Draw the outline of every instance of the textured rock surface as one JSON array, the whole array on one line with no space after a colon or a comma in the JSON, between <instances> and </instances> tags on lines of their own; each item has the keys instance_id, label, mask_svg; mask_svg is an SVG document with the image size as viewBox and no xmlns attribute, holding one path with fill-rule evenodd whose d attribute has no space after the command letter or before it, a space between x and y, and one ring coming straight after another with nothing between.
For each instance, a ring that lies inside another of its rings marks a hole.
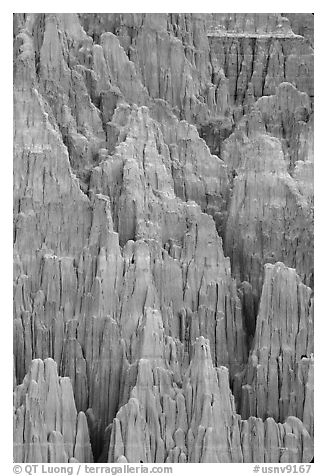
<instances>
[{"instance_id":1,"label":"textured rock surface","mask_svg":"<svg viewBox=\"0 0 327 476\"><path fill-rule=\"evenodd\" d=\"M130 462L191 462L195 463L264 462L302 461L312 461L312 441L302 422L294 417L289 417L284 424L277 424L271 417L263 421L259 418L251 417L247 420L241 420L235 411L234 402L228 383L228 370L224 367L213 368L209 343L203 337L196 339L194 355L180 385L175 380L175 375L160 358L160 353L157 344L161 340L157 332L153 331L155 346L152 342L152 358L140 358L135 369L137 373L135 385L130 392L130 399L118 412L110 430L110 441L108 455L108 462L116 461L123 456Z\"/></svg>"},{"instance_id":2,"label":"textured rock surface","mask_svg":"<svg viewBox=\"0 0 327 476\"><path fill-rule=\"evenodd\" d=\"M129 461L134 462L310 462L313 454L313 358L312 354L313 224L313 27L311 16L294 14L14 14L14 304L15 462Z\"/></svg>"},{"instance_id":3,"label":"textured rock surface","mask_svg":"<svg viewBox=\"0 0 327 476\"><path fill-rule=\"evenodd\" d=\"M248 281L253 285L256 296L260 295L263 276L263 265L268 262L284 261L286 265L296 268L306 284L312 285L313 279L313 252L311 245L313 238L313 214L312 201L299 185L297 180L289 174L280 142L269 135L257 133L241 147L240 164L236 168L232 198L230 204L225 237L225 251L231 258L234 275L241 281Z\"/></svg>"},{"instance_id":4,"label":"textured rock surface","mask_svg":"<svg viewBox=\"0 0 327 476\"><path fill-rule=\"evenodd\" d=\"M264 419L272 417L279 421L283 421L288 415L295 415L301 419L309 432L313 432L313 326L312 293L310 288L302 284L294 269L288 268L281 262L274 265L266 264L265 269L265 276L256 324L254 339L247 366L243 376L235 379L237 383L236 388L241 382L240 409L241 413L244 418L254 415ZM239 393L237 388L235 395Z\"/></svg>"},{"instance_id":5,"label":"textured rock surface","mask_svg":"<svg viewBox=\"0 0 327 476\"><path fill-rule=\"evenodd\" d=\"M69 377L58 377L56 364L51 358L44 360L36 359L32 361L29 372L25 377L21 385L17 385L14 395L14 461L25 462L48 462L52 463L61 462L71 462L72 458L78 461L93 462L91 447L86 417L83 412L77 413L74 398L72 386Z\"/></svg>"}]
</instances>

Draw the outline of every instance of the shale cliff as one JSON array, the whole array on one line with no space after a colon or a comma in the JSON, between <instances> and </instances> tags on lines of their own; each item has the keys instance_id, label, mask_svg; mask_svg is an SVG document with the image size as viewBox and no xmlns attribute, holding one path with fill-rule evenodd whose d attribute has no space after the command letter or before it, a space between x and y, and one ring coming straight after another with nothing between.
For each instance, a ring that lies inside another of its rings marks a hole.
<instances>
[{"instance_id":1,"label":"shale cliff","mask_svg":"<svg viewBox=\"0 0 327 476\"><path fill-rule=\"evenodd\" d=\"M313 22L309 14L39 14L14 14L14 460L19 462L310 462L313 457Z\"/></svg>"}]
</instances>

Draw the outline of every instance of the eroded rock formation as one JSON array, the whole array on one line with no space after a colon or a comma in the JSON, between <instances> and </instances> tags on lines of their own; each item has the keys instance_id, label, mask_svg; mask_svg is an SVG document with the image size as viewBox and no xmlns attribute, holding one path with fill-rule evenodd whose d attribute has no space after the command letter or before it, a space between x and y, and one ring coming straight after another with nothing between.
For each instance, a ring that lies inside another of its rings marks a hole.
<instances>
[{"instance_id":1,"label":"eroded rock formation","mask_svg":"<svg viewBox=\"0 0 327 476\"><path fill-rule=\"evenodd\" d=\"M235 413L234 400L229 387L228 370L224 367L213 368L208 340L201 337L196 340L194 354L180 386L175 382L173 372L162 366L162 362L145 358L140 359L136 366L137 372L135 385L131 391L129 401L121 407L111 427L108 461L118 461L123 455L128 461L161 462L225 463L232 462L284 462L290 458L294 461L312 461L312 441L302 422L294 417L289 417L283 425L277 423L271 418L264 420L252 417L244 421ZM158 358L160 354L153 352L152 357Z\"/></svg>"},{"instance_id":2,"label":"eroded rock formation","mask_svg":"<svg viewBox=\"0 0 327 476\"><path fill-rule=\"evenodd\" d=\"M28 373L21 384L17 386L14 395L14 460L21 462L33 462L37 463L44 462L71 462L73 458L78 461L93 462L93 459L86 416L82 411L77 414L72 386L69 377L58 377L56 362L49 358L43 361L39 359L33 360Z\"/></svg>"},{"instance_id":3,"label":"eroded rock formation","mask_svg":"<svg viewBox=\"0 0 327 476\"><path fill-rule=\"evenodd\" d=\"M15 462L140 462L310 462L313 455L313 322L312 303L313 273L313 30L311 18L292 14L14 14L14 434Z\"/></svg>"},{"instance_id":4,"label":"eroded rock formation","mask_svg":"<svg viewBox=\"0 0 327 476\"><path fill-rule=\"evenodd\" d=\"M309 432L313 432L313 416L312 412L313 388L313 323L312 292L310 288L302 284L294 269L286 268L282 262L274 265L269 264L265 265L265 277L256 325L255 335L246 370L241 378L242 385L240 399L241 415L247 419L251 414L263 418L272 417L280 421L291 415L297 416L303 421ZM240 376L235 380L240 382Z\"/></svg>"}]
</instances>

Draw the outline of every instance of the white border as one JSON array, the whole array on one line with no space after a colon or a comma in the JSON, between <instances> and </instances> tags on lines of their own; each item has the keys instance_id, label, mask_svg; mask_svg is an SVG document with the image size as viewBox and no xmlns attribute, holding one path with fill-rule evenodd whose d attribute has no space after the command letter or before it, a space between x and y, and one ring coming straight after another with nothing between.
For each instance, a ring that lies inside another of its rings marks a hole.
<instances>
[{"instance_id":1,"label":"white border","mask_svg":"<svg viewBox=\"0 0 327 476\"><path fill-rule=\"evenodd\" d=\"M326 443L326 400L327 396L326 385L326 363L327 315L326 263L326 239L327 235L326 218L327 201L326 184L327 176L325 135L327 138L326 110L326 88L327 76L326 72L327 24L326 6L321 1L298 1L294 2L276 1L271 3L255 2L237 2L233 1L223 2L203 1L199 2L181 1L177 2L168 0L159 3L139 1L135 2L121 0L117 2L77 2L57 1L52 5L47 5L43 2L29 2L17 1L1 5L1 75L2 106L1 121L1 195L0 204L1 208L0 259L1 266L0 279L1 312L0 355L2 364L1 371L2 388L0 396L1 406L0 458L6 465L0 469L0 473L6 475L12 474L12 328L12 148L13 141L12 130L12 12L42 12L53 11L52 6L59 12L90 12L91 7L94 12L178 12L225 12L228 5L228 11L235 12L249 12L264 12L268 11L287 12L315 12L315 154L316 158L315 177L315 313L315 462L310 474L327 474L322 465L327 456ZM223 474L248 474L252 472L252 465L234 465L217 466L216 471L222 470ZM195 473L198 469L193 465L181 466L189 473ZM201 471L211 472L210 465L206 465Z\"/></svg>"}]
</instances>

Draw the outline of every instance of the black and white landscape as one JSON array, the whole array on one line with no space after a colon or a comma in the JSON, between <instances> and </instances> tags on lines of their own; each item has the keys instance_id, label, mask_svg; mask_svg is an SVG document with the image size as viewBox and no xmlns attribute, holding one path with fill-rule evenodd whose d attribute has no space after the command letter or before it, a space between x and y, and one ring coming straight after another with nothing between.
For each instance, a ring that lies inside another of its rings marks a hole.
<instances>
[{"instance_id":1,"label":"black and white landscape","mask_svg":"<svg viewBox=\"0 0 327 476\"><path fill-rule=\"evenodd\" d=\"M14 447L14 462L247 463L252 462L283 463L312 462L313 454L313 14L217 14L93 14L16 14L14 18Z\"/></svg>"}]
</instances>

